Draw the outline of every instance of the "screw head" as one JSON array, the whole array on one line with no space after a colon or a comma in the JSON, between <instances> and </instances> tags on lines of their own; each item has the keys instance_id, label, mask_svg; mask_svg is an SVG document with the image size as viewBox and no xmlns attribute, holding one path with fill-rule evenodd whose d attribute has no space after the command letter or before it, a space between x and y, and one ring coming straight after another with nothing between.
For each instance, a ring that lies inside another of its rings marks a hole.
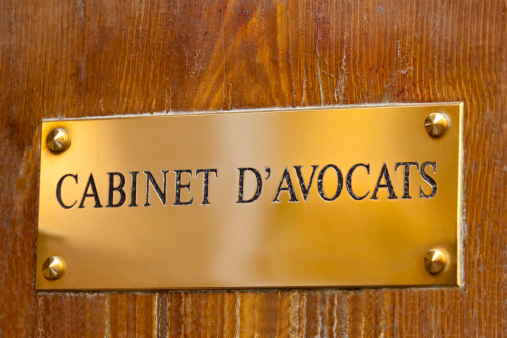
<instances>
[{"instance_id":1,"label":"screw head","mask_svg":"<svg viewBox=\"0 0 507 338\"><path fill-rule=\"evenodd\" d=\"M424 263L425 267L430 274L437 274L442 271L443 271L447 264L447 260L445 255L442 251L435 249L433 249L428 251L424 257Z\"/></svg>"},{"instance_id":2,"label":"screw head","mask_svg":"<svg viewBox=\"0 0 507 338\"><path fill-rule=\"evenodd\" d=\"M446 133L449 128L449 122L447 117L444 113L436 112L430 114L426 119L424 124L426 131L430 136L435 137L441 137Z\"/></svg>"},{"instance_id":3,"label":"screw head","mask_svg":"<svg viewBox=\"0 0 507 338\"><path fill-rule=\"evenodd\" d=\"M64 274L65 270L65 265L64 260L57 256L51 256L44 261L42 265L42 272L44 277L49 280L54 280L59 278Z\"/></svg>"},{"instance_id":4,"label":"screw head","mask_svg":"<svg viewBox=\"0 0 507 338\"><path fill-rule=\"evenodd\" d=\"M55 128L49 132L46 139L46 143L50 151L54 153L60 153L68 149L70 145L71 141L69 136L66 130L62 128Z\"/></svg>"}]
</instances>

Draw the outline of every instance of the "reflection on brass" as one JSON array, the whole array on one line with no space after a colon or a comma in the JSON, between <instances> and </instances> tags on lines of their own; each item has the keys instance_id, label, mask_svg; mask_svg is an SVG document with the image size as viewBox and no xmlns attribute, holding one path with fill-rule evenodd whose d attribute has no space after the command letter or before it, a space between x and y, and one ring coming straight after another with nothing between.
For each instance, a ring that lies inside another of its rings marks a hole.
<instances>
[{"instance_id":1,"label":"reflection on brass","mask_svg":"<svg viewBox=\"0 0 507 338\"><path fill-rule=\"evenodd\" d=\"M42 273L45 278L49 280L53 280L57 279L61 277L65 271L65 267L64 262L60 257L56 256L53 256L48 258L43 262L42 267Z\"/></svg>"},{"instance_id":2,"label":"reflection on brass","mask_svg":"<svg viewBox=\"0 0 507 338\"><path fill-rule=\"evenodd\" d=\"M429 251L428 251L424 257L424 264L428 272L432 274L437 274L443 270L445 268L446 264L446 258L444 254L440 250L434 249Z\"/></svg>"},{"instance_id":3,"label":"reflection on brass","mask_svg":"<svg viewBox=\"0 0 507 338\"><path fill-rule=\"evenodd\" d=\"M37 262L39 268L49 256L64 257L67 268L64 278L48 281L40 268L36 273L36 289L41 290L96 290L230 288L413 286L441 285L454 286L459 284L459 268L462 104L458 103L429 104L312 109L298 109L145 116L91 119L43 121L40 169ZM430 138L420 122L436 110L446 115L453 124L444 137ZM428 248L445 248L447 263L445 273L429 274L420 260ZM72 147L55 157L45 142L46 135L56 128L64 128L72 137Z\"/></svg>"},{"instance_id":4,"label":"reflection on brass","mask_svg":"<svg viewBox=\"0 0 507 338\"><path fill-rule=\"evenodd\" d=\"M432 113L426 118L425 123L425 128L428 134L433 137L440 137L444 135L448 129L449 125L448 118L443 114L439 112L435 112L437 113Z\"/></svg>"},{"instance_id":5,"label":"reflection on brass","mask_svg":"<svg viewBox=\"0 0 507 338\"><path fill-rule=\"evenodd\" d=\"M56 153L60 153L68 149L71 143L70 138L66 130L62 128L53 128L47 135L46 142L47 146L51 152Z\"/></svg>"}]
</instances>

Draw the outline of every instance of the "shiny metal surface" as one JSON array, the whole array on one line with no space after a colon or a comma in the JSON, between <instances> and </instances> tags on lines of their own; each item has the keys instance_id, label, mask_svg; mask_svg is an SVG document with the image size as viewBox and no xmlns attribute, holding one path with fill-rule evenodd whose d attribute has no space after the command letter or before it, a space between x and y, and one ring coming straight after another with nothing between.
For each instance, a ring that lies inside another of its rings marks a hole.
<instances>
[{"instance_id":1,"label":"shiny metal surface","mask_svg":"<svg viewBox=\"0 0 507 338\"><path fill-rule=\"evenodd\" d=\"M123 117L115 118L46 121L42 123L42 141L55 128L64 128L72 137L72 146L62 154L53 154L45 142L41 142L41 155L37 267L49 256L65 257L67 273L57 280L47 281L39 268L36 273L36 289L41 290L97 290L285 287L458 285L460 212L462 103L443 103L333 109L301 109ZM424 252L439 247L447 252L447 268L439 274L429 274L421 260ZM422 122L434 111L444 112L451 126L443 137L429 137ZM340 177L336 168L341 171L342 188L338 196ZM199 169L217 169L208 175ZM166 180L166 195L163 188L164 176ZM430 185L432 178L438 188ZM136 183L135 199L132 186Z\"/></svg>"},{"instance_id":2,"label":"shiny metal surface","mask_svg":"<svg viewBox=\"0 0 507 338\"><path fill-rule=\"evenodd\" d=\"M59 278L64 274L65 270L65 264L63 260L59 257L57 256L54 256L47 258L42 264L41 270L44 277L49 280L54 280Z\"/></svg>"},{"instance_id":3,"label":"shiny metal surface","mask_svg":"<svg viewBox=\"0 0 507 338\"><path fill-rule=\"evenodd\" d=\"M71 141L69 136L66 130L62 128L55 128L48 133L46 139L46 143L49 150L54 153L60 153L68 149L70 145Z\"/></svg>"},{"instance_id":4,"label":"shiny metal surface","mask_svg":"<svg viewBox=\"0 0 507 338\"><path fill-rule=\"evenodd\" d=\"M439 112L435 112L430 114L425 121L425 127L428 134L433 137L440 137L444 135L448 130L449 126L448 118L444 114Z\"/></svg>"},{"instance_id":5,"label":"shiny metal surface","mask_svg":"<svg viewBox=\"0 0 507 338\"><path fill-rule=\"evenodd\" d=\"M429 251L428 251L424 257L424 264L428 272L432 274L437 274L444 270L444 267L445 269L447 263L447 259L445 254L442 250L434 249Z\"/></svg>"}]
</instances>

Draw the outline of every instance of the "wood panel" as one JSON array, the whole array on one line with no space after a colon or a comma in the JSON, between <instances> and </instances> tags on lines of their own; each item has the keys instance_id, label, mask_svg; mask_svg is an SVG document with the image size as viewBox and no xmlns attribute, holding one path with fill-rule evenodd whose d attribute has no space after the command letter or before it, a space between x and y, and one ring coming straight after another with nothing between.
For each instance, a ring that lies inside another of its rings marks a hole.
<instances>
[{"instance_id":1,"label":"wood panel","mask_svg":"<svg viewBox=\"0 0 507 338\"><path fill-rule=\"evenodd\" d=\"M507 91L506 28L507 3L501 0L379 0L291 1L197 0L91 1L73 0L0 0L0 246L0 336L228 336L472 336L491 337L507 335L506 296L506 230L505 119ZM41 118L252 108L437 101L465 101L464 286L458 289L264 290L188 292L118 293L35 293L34 287L37 217L38 158Z\"/></svg>"}]
</instances>

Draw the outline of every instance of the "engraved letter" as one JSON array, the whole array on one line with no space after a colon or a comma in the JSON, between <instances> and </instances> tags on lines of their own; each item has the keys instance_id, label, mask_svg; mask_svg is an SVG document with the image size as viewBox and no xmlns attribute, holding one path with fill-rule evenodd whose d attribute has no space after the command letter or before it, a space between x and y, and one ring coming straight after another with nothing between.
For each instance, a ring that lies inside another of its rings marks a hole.
<instances>
[{"instance_id":1,"label":"engraved letter","mask_svg":"<svg viewBox=\"0 0 507 338\"><path fill-rule=\"evenodd\" d=\"M346 187L347 191L351 197L355 200L362 200L367 197L370 191L369 191L364 195L360 197L359 197L353 192L352 187L352 175L356 168L359 167L363 167L367 169L368 176L370 173L370 165L368 164L359 163L352 166L348 172L346 180Z\"/></svg>"},{"instance_id":2,"label":"engraved letter","mask_svg":"<svg viewBox=\"0 0 507 338\"><path fill-rule=\"evenodd\" d=\"M175 203L172 205L191 205L193 202L194 197L192 195L192 197L189 201L185 202L181 202L181 188L186 188L190 193L190 182L187 184L181 184L181 174L184 173L190 173L190 178L192 178L192 170L175 170L176 176L176 190Z\"/></svg>"},{"instance_id":3,"label":"engraved letter","mask_svg":"<svg viewBox=\"0 0 507 338\"><path fill-rule=\"evenodd\" d=\"M422 178L426 182L432 187L432 191L430 195L426 195L423 190L421 186L420 191L420 198L431 198L435 196L437 192L437 186L436 181L425 172L425 168L428 164L429 165L433 168L435 175L437 170L436 166L436 162L424 162L421 166L421 170L420 170Z\"/></svg>"},{"instance_id":4,"label":"engraved letter","mask_svg":"<svg viewBox=\"0 0 507 338\"><path fill-rule=\"evenodd\" d=\"M417 170L419 170L419 166L418 162L400 162L395 164L395 172L399 166L403 166L405 167L404 174L404 193L403 197L400 198L404 199L409 199L413 198L409 195L409 188L410 170L410 166L416 166Z\"/></svg>"},{"instance_id":5,"label":"engraved letter","mask_svg":"<svg viewBox=\"0 0 507 338\"><path fill-rule=\"evenodd\" d=\"M112 207L121 207L125 202L126 196L124 191L123 188L125 184L125 179L124 175L118 172L110 172L112 173L108 173L109 177L109 198L107 208ZM113 203L113 192L116 191L120 193L120 201L116 204ZM114 176L120 177L120 181L118 186L114 188Z\"/></svg>"},{"instance_id":6,"label":"engraved letter","mask_svg":"<svg viewBox=\"0 0 507 338\"><path fill-rule=\"evenodd\" d=\"M262 181L260 173L256 169L252 168L237 168L238 171L239 169L239 186L238 201L235 203L250 203L256 201L260 196L262 189ZM247 200L244 200L244 175L245 171L250 171L254 173L256 177L257 184L256 187L256 191L254 195L251 199Z\"/></svg>"},{"instance_id":7,"label":"engraved letter","mask_svg":"<svg viewBox=\"0 0 507 338\"><path fill-rule=\"evenodd\" d=\"M56 196L59 203L64 209L69 209L73 207L77 202L77 200L71 205L69 206L65 205L62 200L61 194L62 184L64 179L69 176L74 178L76 182L77 185L78 181L78 177L76 173L76 175L69 174L65 174L58 182L56 192Z\"/></svg>"},{"instance_id":8,"label":"engraved letter","mask_svg":"<svg viewBox=\"0 0 507 338\"><path fill-rule=\"evenodd\" d=\"M218 179L218 170L216 169L198 169L196 172L196 177L200 172L204 173L204 186L203 197L203 201L200 205L211 204L208 200L209 192L209 174L210 172L215 173L215 174Z\"/></svg>"},{"instance_id":9,"label":"engraved letter","mask_svg":"<svg viewBox=\"0 0 507 338\"><path fill-rule=\"evenodd\" d=\"M303 196L305 202L307 198L316 170L318 167L318 165L312 165L313 170L312 171L309 181L308 185L306 188L305 185L304 180L301 171L302 166L294 166L294 167L296 171L299 182Z\"/></svg>"},{"instance_id":10,"label":"engraved letter","mask_svg":"<svg viewBox=\"0 0 507 338\"><path fill-rule=\"evenodd\" d=\"M378 200L377 193L380 187L381 188L387 188L389 192L389 196L388 199L397 199L396 195L395 194L388 170L386 164L384 163L375 188L373 194L371 198L373 200ZM381 182L384 177L386 184L381 184Z\"/></svg>"},{"instance_id":11,"label":"engraved letter","mask_svg":"<svg viewBox=\"0 0 507 338\"><path fill-rule=\"evenodd\" d=\"M137 180L137 174L140 172L130 172L131 176L132 176L131 195L131 205L130 203L129 207L137 207L139 206L136 204L136 198Z\"/></svg>"},{"instance_id":12,"label":"engraved letter","mask_svg":"<svg viewBox=\"0 0 507 338\"><path fill-rule=\"evenodd\" d=\"M337 166L332 164L328 164L322 168L319 174L317 183L318 185L318 191L321 197L326 201L332 201L336 200L339 196L342 190L343 184L343 177L341 171ZM323 187L323 180L325 172L328 168L332 168L336 171L337 177L337 189L335 194L333 197L329 198L326 196Z\"/></svg>"},{"instance_id":13,"label":"engraved letter","mask_svg":"<svg viewBox=\"0 0 507 338\"><path fill-rule=\"evenodd\" d=\"M287 167L286 166L283 174L277 191L274 199L273 202L280 202L278 198L281 191L288 191L290 195L291 198L290 198L289 202L298 202L293 186L289 172ZM282 186L285 180L287 187L283 188L282 187Z\"/></svg>"},{"instance_id":14,"label":"engraved letter","mask_svg":"<svg viewBox=\"0 0 507 338\"><path fill-rule=\"evenodd\" d=\"M149 171L144 171L147 177L146 194L146 204L143 206L152 206L149 202L149 187L150 181L158 196L162 202L165 207L166 203L166 176L169 171L169 170L161 172L164 174L163 185L163 190L164 188L163 194L159 186L155 180L151 172Z\"/></svg>"},{"instance_id":15,"label":"engraved letter","mask_svg":"<svg viewBox=\"0 0 507 338\"><path fill-rule=\"evenodd\" d=\"M91 173L85 189L82 200L80 204L79 208L84 208L84 202L87 197L93 197L95 202L95 204L94 208L102 208L102 206L100 202L94 179L92 174ZM91 188L92 192L91 194L87 193L89 188Z\"/></svg>"}]
</instances>

